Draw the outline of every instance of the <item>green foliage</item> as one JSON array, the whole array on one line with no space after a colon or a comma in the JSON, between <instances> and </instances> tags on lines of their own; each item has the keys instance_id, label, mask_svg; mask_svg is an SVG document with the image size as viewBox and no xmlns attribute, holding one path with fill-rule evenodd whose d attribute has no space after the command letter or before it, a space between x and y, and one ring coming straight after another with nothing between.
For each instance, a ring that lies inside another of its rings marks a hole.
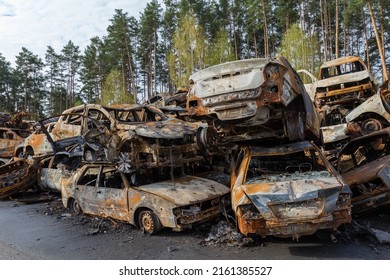
<instances>
[{"instance_id":1,"label":"green foliage","mask_svg":"<svg viewBox=\"0 0 390 280\"><path fill-rule=\"evenodd\" d=\"M47 47L44 65L41 59L25 48L19 53L14 67L0 55L0 110L14 112L23 109L38 115L47 115L60 113L68 107L87 102L139 102L147 99L157 93L173 93L175 86L186 85L191 74L206 67L235 59L241 59L264 55L266 50L265 43L269 46L270 56L285 55L296 69L304 68L315 74L325 57L329 60L335 57L336 15L336 0L309 1L269 0L150 0L145 3L145 8L137 19L121 9L115 10L107 28L107 34L102 37L93 37L81 55L79 47L70 40L61 50L54 50L51 46ZM373 27L367 7L368 0L338 0L339 20L338 24L339 30L338 39L339 55L357 55L369 62L373 75L380 75L381 69L380 58ZM379 34L384 41L386 56L390 56L390 17L389 0L370 0ZM325 44L328 48L325 56Z\"/></svg>"},{"instance_id":2,"label":"green foliage","mask_svg":"<svg viewBox=\"0 0 390 280\"><path fill-rule=\"evenodd\" d=\"M173 47L169 55L168 61L171 78L176 86L186 85L191 74L196 71L203 69L205 66L205 51L207 48L207 40L203 28L199 25L194 16L189 14L181 18L179 25L174 35L173 42Z\"/></svg>"},{"instance_id":3,"label":"green foliage","mask_svg":"<svg viewBox=\"0 0 390 280\"><path fill-rule=\"evenodd\" d=\"M318 46L319 44L315 36L309 36L304 33L302 29L299 28L297 24L292 24L287 30L282 40L280 50L280 54L286 58L291 64L295 69L304 69L308 70L312 72L317 68L320 54L318 52Z\"/></svg>"},{"instance_id":4,"label":"green foliage","mask_svg":"<svg viewBox=\"0 0 390 280\"><path fill-rule=\"evenodd\" d=\"M217 34L216 38L216 42L208 45L208 50L206 60L207 65L213 65L222 63L234 60L234 55L232 47L229 41L228 35L227 31L222 29Z\"/></svg>"},{"instance_id":5,"label":"green foliage","mask_svg":"<svg viewBox=\"0 0 390 280\"><path fill-rule=\"evenodd\" d=\"M134 97L126 91L125 83L122 74L119 70L113 69L106 78L103 84L102 93L101 104L105 105L122 104L127 103L125 104L130 104L134 103Z\"/></svg>"}]
</instances>

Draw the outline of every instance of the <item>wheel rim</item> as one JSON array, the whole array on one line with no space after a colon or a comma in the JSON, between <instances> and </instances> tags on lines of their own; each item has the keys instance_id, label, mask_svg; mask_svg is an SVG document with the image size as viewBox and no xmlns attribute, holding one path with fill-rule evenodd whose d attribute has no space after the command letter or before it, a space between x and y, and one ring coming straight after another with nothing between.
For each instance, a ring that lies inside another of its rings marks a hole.
<instances>
[{"instance_id":1,"label":"wheel rim","mask_svg":"<svg viewBox=\"0 0 390 280\"><path fill-rule=\"evenodd\" d=\"M362 131L364 135L371 133L375 131L378 131L382 129L382 125L380 121L376 119L369 119L365 121L364 121L362 125Z\"/></svg>"},{"instance_id":2,"label":"wheel rim","mask_svg":"<svg viewBox=\"0 0 390 280\"><path fill-rule=\"evenodd\" d=\"M142 214L141 219L141 225L144 230L145 231L149 233L153 233L155 228L153 218L151 214L152 213L146 212Z\"/></svg>"},{"instance_id":3,"label":"wheel rim","mask_svg":"<svg viewBox=\"0 0 390 280\"><path fill-rule=\"evenodd\" d=\"M75 200L73 200L71 204L72 210L72 211L74 214L75 215L79 215L81 213L81 209L79 203Z\"/></svg>"}]
</instances>

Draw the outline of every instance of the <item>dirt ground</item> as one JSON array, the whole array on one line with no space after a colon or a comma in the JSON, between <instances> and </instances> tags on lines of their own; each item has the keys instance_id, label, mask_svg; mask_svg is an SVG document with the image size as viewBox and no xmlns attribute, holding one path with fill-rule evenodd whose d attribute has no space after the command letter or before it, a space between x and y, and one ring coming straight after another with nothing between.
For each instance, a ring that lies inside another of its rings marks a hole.
<instances>
[{"instance_id":1,"label":"dirt ground","mask_svg":"<svg viewBox=\"0 0 390 280\"><path fill-rule=\"evenodd\" d=\"M56 196L51 196L49 201L42 201L35 203L27 203L10 200L0 201L0 259L118 259L238 259L346 259L390 259L390 241L388 237L390 230L390 209L384 209L370 214L354 217L354 221L337 234L330 235L324 231L312 236L301 237L298 242L288 238L284 239L272 237L254 239L248 238L236 232L234 226L224 218L204 224L182 232L174 232L166 228L156 235L149 236L131 225L111 220L81 215L74 217L62 206L60 199Z\"/></svg>"}]
</instances>

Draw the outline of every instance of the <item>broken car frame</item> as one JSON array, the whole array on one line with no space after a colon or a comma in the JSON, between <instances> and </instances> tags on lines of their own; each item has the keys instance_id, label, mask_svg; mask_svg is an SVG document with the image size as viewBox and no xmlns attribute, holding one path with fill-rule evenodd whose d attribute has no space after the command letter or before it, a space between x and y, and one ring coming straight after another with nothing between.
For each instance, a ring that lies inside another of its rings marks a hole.
<instances>
[{"instance_id":1,"label":"broken car frame","mask_svg":"<svg viewBox=\"0 0 390 280\"><path fill-rule=\"evenodd\" d=\"M276 139L302 140L307 137L317 140L319 136L319 129L320 121L318 113L312 101L306 91L298 75L285 58L280 57L276 59L269 58L251 59L229 62L207 68L193 74L190 78L191 87L187 102L187 109L190 116L194 118L207 120L209 125L198 132L198 139L201 144L209 149L231 142L238 142L251 140Z\"/></svg>"},{"instance_id":2,"label":"broken car frame","mask_svg":"<svg viewBox=\"0 0 390 280\"><path fill-rule=\"evenodd\" d=\"M232 207L235 214L238 230L245 235L258 235L263 237L270 235L281 237L291 237L296 239L304 235L310 235L321 229L336 230L340 225L351 222L351 190L314 144L305 141L269 148L244 146L240 151L232 167L231 192Z\"/></svg>"},{"instance_id":3,"label":"broken car frame","mask_svg":"<svg viewBox=\"0 0 390 280\"><path fill-rule=\"evenodd\" d=\"M338 155L337 168L344 179L350 186L353 193L352 203L353 207L352 209L353 213L358 213L370 211L381 207L390 205L390 129L385 129L352 140L341 149Z\"/></svg>"},{"instance_id":4,"label":"broken car frame","mask_svg":"<svg viewBox=\"0 0 390 280\"><path fill-rule=\"evenodd\" d=\"M211 219L219 217L223 213L223 209L229 204L229 188L217 182L203 178L181 174L181 168L178 168L179 174L175 173L172 179L169 168L166 173L153 176L153 169L141 170L142 174L120 172L115 164L86 164L72 172L60 172L56 169L47 169L46 174L46 180L41 182L45 184L44 188L49 184L61 191L63 204L75 214L83 213L101 217L117 219L137 226L149 233L155 233L163 227L171 228L176 231L180 231Z\"/></svg>"}]
</instances>

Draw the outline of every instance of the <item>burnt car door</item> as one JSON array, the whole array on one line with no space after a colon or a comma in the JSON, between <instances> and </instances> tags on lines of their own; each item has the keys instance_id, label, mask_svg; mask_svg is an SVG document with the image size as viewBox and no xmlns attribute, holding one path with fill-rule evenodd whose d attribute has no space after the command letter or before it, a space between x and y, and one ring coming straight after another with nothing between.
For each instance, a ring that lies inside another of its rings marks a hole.
<instances>
[{"instance_id":1,"label":"burnt car door","mask_svg":"<svg viewBox=\"0 0 390 280\"><path fill-rule=\"evenodd\" d=\"M120 220L125 221L129 221L129 210L127 196L127 189L125 184L120 173L118 173L116 168L112 166L102 166L98 178L98 182L96 190L96 198L98 206L98 215L102 217L109 217Z\"/></svg>"},{"instance_id":2,"label":"burnt car door","mask_svg":"<svg viewBox=\"0 0 390 280\"><path fill-rule=\"evenodd\" d=\"M84 213L94 215L98 215L100 206L98 199L98 178L101 170L101 166L89 166L84 169L84 171L77 181L73 191L75 197Z\"/></svg>"}]
</instances>

